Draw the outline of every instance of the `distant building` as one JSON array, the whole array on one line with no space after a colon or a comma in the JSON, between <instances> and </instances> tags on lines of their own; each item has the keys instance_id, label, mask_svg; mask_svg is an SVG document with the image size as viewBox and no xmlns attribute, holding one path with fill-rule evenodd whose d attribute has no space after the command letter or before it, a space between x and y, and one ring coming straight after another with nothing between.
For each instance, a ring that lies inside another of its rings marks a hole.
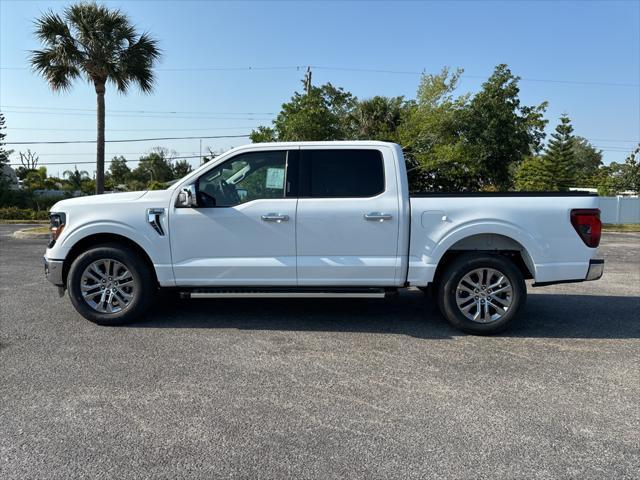
<instances>
[{"instance_id":1,"label":"distant building","mask_svg":"<svg viewBox=\"0 0 640 480\"><path fill-rule=\"evenodd\" d=\"M66 192L61 190L45 189L37 189L33 191L34 196L45 198L62 198L67 196ZM77 196L81 195L81 192L72 192L72 196Z\"/></svg>"},{"instance_id":2,"label":"distant building","mask_svg":"<svg viewBox=\"0 0 640 480\"><path fill-rule=\"evenodd\" d=\"M579 191L593 193L598 193L598 192L597 188L587 187L569 187L569 191Z\"/></svg>"}]
</instances>

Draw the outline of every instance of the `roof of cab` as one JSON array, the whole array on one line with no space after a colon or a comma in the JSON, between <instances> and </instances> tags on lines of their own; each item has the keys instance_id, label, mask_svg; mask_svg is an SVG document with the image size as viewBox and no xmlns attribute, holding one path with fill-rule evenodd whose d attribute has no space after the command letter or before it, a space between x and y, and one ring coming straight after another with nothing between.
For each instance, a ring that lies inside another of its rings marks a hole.
<instances>
[{"instance_id":1,"label":"roof of cab","mask_svg":"<svg viewBox=\"0 0 640 480\"><path fill-rule=\"evenodd\" d=\"M271 148L288 148L300 146L309 146L328 147L343 146L347 147L352 146L396 146L396 143L373 140L342 140L338 141L307 141L285 142L274 142L252 143L236 147L228 151L235 151L240 149Z\"/></svg>"}]
</instances>

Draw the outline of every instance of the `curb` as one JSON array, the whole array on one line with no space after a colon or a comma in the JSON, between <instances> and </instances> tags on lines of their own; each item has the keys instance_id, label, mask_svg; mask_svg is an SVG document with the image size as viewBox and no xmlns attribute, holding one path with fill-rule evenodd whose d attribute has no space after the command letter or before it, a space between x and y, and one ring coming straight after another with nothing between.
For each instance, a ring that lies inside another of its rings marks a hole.
<instances>
[{"instance_id":1,"label":"curb","mask_svg":"<svg viewBox=\"0 0 640 480\"><path fill-rule=\"evenodd\" d=\"M19 239L49 239L49 233L44 233L29 231L33 229L24 229L22 230L18 230L13 233L13 237Z\"/></svg>"}]
</instances>

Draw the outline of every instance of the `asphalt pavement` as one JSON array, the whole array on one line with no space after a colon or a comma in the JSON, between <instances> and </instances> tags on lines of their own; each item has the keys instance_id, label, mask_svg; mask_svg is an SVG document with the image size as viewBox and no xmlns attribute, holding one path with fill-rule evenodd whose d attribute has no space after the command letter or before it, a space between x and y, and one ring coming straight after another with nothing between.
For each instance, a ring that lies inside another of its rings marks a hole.
<instances>
[{"instance_id":1,"label":"asphalt pavement","mask_svg":"<svg viewBox=\"0 0 640 480\"><path fill-rule=\"evenodd\" d=\"M529 299L520 323L502 336L470 337L450 328L427 298L416 290L383 300L348 299L208 300L177 301L160 298L146 320L126 327L99 327L81 318L44 278L41 260L46 240L15 240L10 234L20 226L0 225L0 479L275 478L363 478L612 479L637 478L640 470L640 234L604 234L601 250L607 263L601 281L529 289Z\"/></svg>"}]
</instances>

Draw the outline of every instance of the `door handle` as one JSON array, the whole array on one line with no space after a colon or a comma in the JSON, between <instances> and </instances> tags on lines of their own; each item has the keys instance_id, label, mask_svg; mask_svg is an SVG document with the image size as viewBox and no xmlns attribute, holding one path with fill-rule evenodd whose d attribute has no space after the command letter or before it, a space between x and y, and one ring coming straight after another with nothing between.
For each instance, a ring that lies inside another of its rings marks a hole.
<instances>
[{"instance_id":1,"label":"door handle","mask_svg":"<svg viewBox=\"0 0 640 480\"><path fill-rule=\"evenodd\" d=\"M277 213L268 213L270 214L262 215L261 217L263 221L281 223L282 221L286 221L290 220L288 215L284 215Z\"/></svg>"},{"instance_id":2,"label":"door handle","mask_svg":"<svg viewBox=\"0 0 640 480\"><path fill-rule=\"evenodd\" d=\"M383 222L383 221L392 219L392 215L380 212L372 212L364 215L364 219L370 221L376 221Z\"/></svg>"}]
</instances>

